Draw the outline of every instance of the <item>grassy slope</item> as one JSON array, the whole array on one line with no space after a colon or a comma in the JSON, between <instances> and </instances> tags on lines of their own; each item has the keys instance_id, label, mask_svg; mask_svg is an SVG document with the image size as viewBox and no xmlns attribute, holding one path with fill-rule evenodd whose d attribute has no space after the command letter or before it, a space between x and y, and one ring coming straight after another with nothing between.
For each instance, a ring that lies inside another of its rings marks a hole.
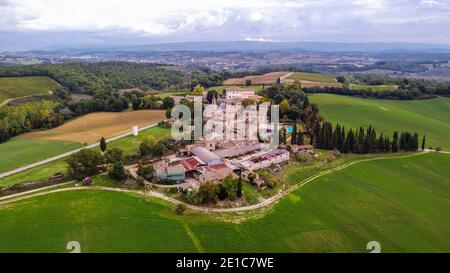
<instances>
[{"instance_id":1,"label":"grassy slope","mask_svg":"<svg viewBox=\"0 0 450 273\"><path fill-rule=\"evenodd\" d=\"M393 91L399 88L395 85L366 85L350 84L350 89L353 90L370 90L375 92L386 91Z\"/></svg>"},{"instance_id":2,"label":"grassy slope","mask_svg":"<svg viewBox=\"0 0 450 273\"><path fill-rule=\"evenodd\" d=\"M0 209L0 235L0 251L65 251L65 244L74 239L81 243L82 251L154 251L159 252L182 251L292 252L303 251L345 251L368 252L365 248L368 241L376 240L380 242L382 251L437 251L450 252L450 200L450 161L448 155L438 154L428 154L408 158L366 162L318 179L281 200L269 214L238 224L210 219L208 215L191 214L179 217L170 212L172 208L156 199L147 203L142 199L119 193L88 191L67 192L38 197L11 204Z\"/></svg>"},{"instance_id":3,"label":"grassy slope","mask_svg":"<svg viewBox=\"0 0 450 273\"><path fill-rule=\"evenodd\" d=\"M288 79L298 80L302 80L316 82L335 83L336 83L336 80L334 76L322 74L314 73L299 72L295 72L290 76L289 75Z\"/></svg>"},{"instance_id":4,"label":"grassy slope","mask_svg":"<svg viewBox=\"0 0 450 273\"><path fill-rule=\"evenodd\" d=\"M59 141L52 141L18 138L14 138L7 142L0 144L0 172L4 172L29 164L78 148L82 146L82 145L78 143Z\"/></svg>"},{"instance_id":5,"label":"grassy slope","mask_svg":"<svg viewBox=\"0 0 450 273\"><path fill-rule=\"evenodd\" d=\"M0 187L25 182L45 180L55 173L61 171L65 172L66 166L64 159L62 159L26 171L7 177L0 179ZM141 132L137 137L130 136L108 143L108 148L112 148L114 147L122 149L126 155L129 155L137 152L140 143L146 138L151 137L157 140L159 140L170 136L170 129L165 129L156 127ZM11 143L14 141L27 141L31 145L36 142L40 142L42 141L22 139L19 138L5 144ZM45 148L58 142L53 141L43 146L45 152L48 152ZM11 161L4 161L11 164L16 163ZM42 151L38 153L40 157L43 152ZM1 150L3 144L0 144L0 152ZM23 160L24 156L19 158ZM20 147L23 147L20 142ZM28 148L27 153L30 151ZM0 157L4 154L0 154Z\"/></svg>"},{"instance_id":6,"label":"grassy slope","mask_svg":"<svg viewBox=\"0 0 450 273\"><path fill-rule=\"evenodd\" d=\"M51 79L47 77L13 77L9 78L0 78L0 102L7 99L37 94L46 94L50 90L54 90L59 86L56 82Z\"/></svg>"},{"instance_id":7,"label":"grassy slope","mask_svg":"<svg viewBox=\"0 0 450 273\"><path fill-rule=\"evenodd\" d=\"M207 88L207 91L211 90L215 90L219 93L222 94L223 92L226 88L237 87L245 89L251 89L256 91L260 91L263 89L263 85L254 85L246 86L228 85L223 85L219 86L216 86ZM265 87L269 87L270 85L271 84L266 84Z\"/></svg>"},{"instance_id":8,"label":"grassy slope","mask_svg":"<svg viewBox=\"0 0 450 273\"><path fill-rule=\"evenodd\" d=\"M401 101L385 100L373 100L328 94L317 94L310 96L310 100L318 104L321 112L327 120L334 123L338 122L348 128L356 128L370 125L374 126L378 133L384 132L389 134L392 139L392 134L395 130L404 131L417 132L421 136L426 133L427 139L427 146L440 146L446 150L450 150L450 142L448 141L450 134L450 98L440 98L428 100Z\"/></svg>"}]
</instances>

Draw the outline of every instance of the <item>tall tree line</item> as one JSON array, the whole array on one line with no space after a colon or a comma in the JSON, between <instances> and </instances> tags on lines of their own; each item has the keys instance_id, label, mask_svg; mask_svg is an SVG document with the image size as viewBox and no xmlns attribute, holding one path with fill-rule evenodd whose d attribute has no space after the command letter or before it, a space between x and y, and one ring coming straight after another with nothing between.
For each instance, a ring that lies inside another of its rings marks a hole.
<instances>
[{"instance_id":1,"label":"tall tree line","mask_svg":"<svg viewBox=\"0 0 450 273\"><path fill-rule=\"evenodd\" d=\"M382 133L377 137L376 129L371 126L366 128L361 127L357 130L349 129L348 131L338 123L333 129L333 125L329 122L325 122L318 125L316 136L315 147L319 149L334 150L338 150L344 153L357 153L362 154L382 152L416 151L419 149L419 137L417 133L403 132L400 133L394 132L392 139ZM422 150L425 146L425 135L422 139Z\"/></svg>"}]
</instances>

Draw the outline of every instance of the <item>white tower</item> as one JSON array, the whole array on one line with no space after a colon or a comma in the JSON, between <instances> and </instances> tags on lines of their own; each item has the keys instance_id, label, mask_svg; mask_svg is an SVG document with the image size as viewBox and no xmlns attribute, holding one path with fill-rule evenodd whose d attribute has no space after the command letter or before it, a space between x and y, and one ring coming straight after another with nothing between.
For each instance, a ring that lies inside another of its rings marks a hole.
<instances>
[{"instance_id":1,"label":"white tower","mask_svg":"<svg viewBox=\"0 0 450 273\"><path fill-rule=\"evenodd\" d=\"M132 135L134 136L138 136L139 132L138 126L133 126L132 129Z\"/></svg>"}]
</instances>

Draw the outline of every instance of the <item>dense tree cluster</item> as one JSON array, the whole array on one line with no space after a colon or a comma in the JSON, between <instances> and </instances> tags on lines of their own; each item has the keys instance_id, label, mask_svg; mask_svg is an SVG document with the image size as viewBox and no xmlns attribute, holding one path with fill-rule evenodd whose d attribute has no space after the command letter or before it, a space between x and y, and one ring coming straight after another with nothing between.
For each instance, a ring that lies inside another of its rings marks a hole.
<instances>
[{"instance_id":1,"label":"dense tree cluster","mask_svg":"<svg viewBox=\"0 0 450 273\"><path fill-rule=\"evenodd\" d=\"M108 175L113 179L119 181L125 180L128 176L124 168L124 158L122 150L117 148L113 148L102 154L96 150L92 149L84 149L68 157L66 161L68 164L68 172L70 176L78 180L81 180L86 177L96 175L106 166L108 170Z\"/></svg>"},{"instance_id":2,"label":"dense tree cluster","mask_svg":"<svg viewBox=\"0 0 450 273\"><path fill-rule=\"evenodd\" d=\"M233 201L238 199L238 198L242 197L242 178L234 179L227 176L222 183L216 184L209 182L201 185L198 191L186 192L184 197L186 201L192 204L206 204L215 203L220 200L222 201L227 200Z\"/></svg>"},{"instance_id":3,"label":"dense tree cluster","mask_svg":"<svg viewBox=\"0 0 450 273\"><path fill-rule=\"evenodd\" d=\"M134 88L162 90L171 86L181 88L189 86L189 75L180 71L179 69L167 65L151 64L140 64L128 62L103 62L99 63L79 63L51 64L20 66L16 66L0 67L0 77L37 76L47 76L53 79L66 88L72 93L78 93L95 95L115 92L117 89Z\"/></svg>"},{"instance_id":4,"label":"dense tree cluster","mask_svg":"<svg viewBox=\"0 0 450 273\"><path fill-rule=\"evenodd\" d=\"M317 104L311 103L305 93L300 90L301 88L299 84L290 85L280 84L276 84L263 90L262 94L266 97L273 100L275 104L279 105L281 120L291 122L301 122L304 128L304 134L308 136L313 143L317 125L324 119L319 114L319 108ZM285 142L283 138L281 142Z\"/></svg>"},{"instance_id":5,"label":"dense tree cluster","mask_svg":"<svg viewBox=\"0 0 450 273\"><path fill-rule=\"evenodd\" d=\"M53 101L42 100L44 101L37 101L13 107L11 106L0 108L0 143L7 141L12 137L30 131L34 129L47 128L49 129L57 126L63 123L65 119L64 115L60 113L60 105Z\"/></svg>"},{"instance_id":6,"label":"dense tree cluster","mask_svg":"<svg viewBox=\"0 0 450 273\"><path fill-rule=\"evenodd\" d=\"M361 86L357 89L351 89L348 83L344 83L343 87L315 87L303 88L304 93L327 93L360 97L384 99L396 99L407 100L425 98L431 98L437 96L450 96L450 85L442 82L408 79L401 79L382 77L378 77L367 75L362 76L354 76L357 83L363 84L367 85L367 89L361 89ZM375 91L371 90L371 86L380 85L390 85L394 84L398 86L398 89L394 90L385 90Z\"/></svg>"},{"instance_id":7,"label":"dense tree cluster","mask_svg":"<svg viewBox=\"0 0 450 273\"><path fill-rule=\"evenodd\" d=\"M362 127L355 131L352 129L346 131L345 127L338 124L334 128L330 122L325 122L317 127L317 135L316 142L314 142L316 149L337 150L344 153L365 153L388 152L411 151L417 151L419 148L419 137L417 133L412 134L408 132L402 132L399 137L398 132L394 132L392 142L389 137L381 134L377 137L376 130L370 125L366 130ZM424 148L425 144L425 138L423 138L422 145Z\"/></svg>"}]
</instances>

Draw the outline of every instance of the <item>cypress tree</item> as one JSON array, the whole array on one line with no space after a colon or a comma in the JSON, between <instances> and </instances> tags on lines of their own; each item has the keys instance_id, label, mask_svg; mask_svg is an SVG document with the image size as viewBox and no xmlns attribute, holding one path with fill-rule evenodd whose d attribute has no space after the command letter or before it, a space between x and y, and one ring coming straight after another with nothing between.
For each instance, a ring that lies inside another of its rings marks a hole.
<instances>
[{"instance_id":1,"label":"cypress tree","mask_svg":"<svg viewBox=\"0 0 450 273\"><path fill-rule=\"evenodd\" d=\"M304 136L302 132L301 131L298 135L297 140L297 144L300 145L304 145Z\"/></svg>"},{"instance_id":2,"label":"cypress tree","mask_svg":"<svg viewBox=\"0 0 450 273\"><path fill-rule=\"evenodd\" d=\"M293 131L291 137L291 144L298 144L297 137L297 123L294 123Z\"/></svg>"},{"instance_id":3,"label":"cypress tree","mask_svg":"<svg viewBox=\"0 0 450 273\"><path fill-rule=\"evenodd\" d=\"M422 150L422 152L425 148L426 138L425 140L425 135L423 135L421 148Z\"/></svg>"},{"instance_id":4,"label":"cypress tree","mask_svg":"<svg viewBox=\"0 0 450 273\"><path fill-rule=\"evenodd\" d=\"M384 152L385 150L385 140L382 133L381 135L380 133L380 135L377 142L377 151L380 152Z\"/></svg>"},{"instance_id":5,"label":"cypress tree","mask_svg":"<svg viewBox=\"0 0 450 273\"><path fill-rule=\"evenodd\" d=\"M383 151L387 152L390 152L391 150L391 145L389 137L386 136L385 141L385 150Z\"/></svg>"},{"instance_id":6,"label":"cypress tree","mask_svg":"<svg viewBox=\"0 0 450 273\"><path fill-rule=\"evenodd\" d=\"M402 132L400 135L400 149L398 150L402 151L402 150L404 151L406 146L405 143L405 134Z\"/></svg>"},{"instance_id":7,"label":"cypress tree","mask_svg":"<svg viewBox=\"0 0 450 273\"><path fill-rule=\"evenodd\" d=\"M344 151L345 147L344 148L345 144L345 127L342 127L341 130L339 137L338 143L338 147L339 151Z\"/></svg>"},{"instance_id":8,"label":"cypress tree","mask_svg":"<svg viewBox=\"0 0 450 273\"><path fill-rule=\"evenodd\" d=\"M354 133L352 129L351 128L348 134L348 149L350 152L354 152L355 146L355 137Z\"/></svg>"},{"instance_id":9,"label":"cypress tree","mask_svg":"<svg viewBox=\"0 0 450 273\"><path fill-rule=\"evenodd\" d=\"M412 149L413 151L417 151L419 148L419 143L418 134L416 133L414 133L412 141Z\"/></svg>"},{"instance_id":10,"label":"cypress tree","mask_svg":"<svg viewBox=\"0 0 450 273\"><path fill-rule=\"evenodd\" d=\"M399 150L398 136L398 132L394 132L392 144L392 152L398 152Z\"/></svg>"},{"instance_id":11,"label":"cypress tree","mask_svg":"<svg viewBox=\"0 0 450 273\"><path fill-rule=\"evenodd\" d=\"M327 123L327 148L328 150L332 150L333 148L333 143L332 136L333 132L332 125L331 123Z\"/></svg>"},{"instance_id":12,"label":"cypress tree","mask_svg":"<svg viewBox=\"0 0 450 273\"><path fill-rule=\"evenodd\" d=\"M316 134L315 142L315 146L320 149L321 148L320 145L322 141L322 137L321 133L322 135L321 124L319 123L318 122L315 130L316 130L315 136Z\"/></svg>"},{"instance_id":13,"label":"cypress tree","mask_svg":"<svg viewBox=\"0 0 450 273\"><path fill-rule=\"evenodd\" d=\"M306 96L305 95L303 102L303 109L305 109L309 107L310 107L310 105L309 98Z\"/></svg>"},{"instance_id":14,"label":"cypress tree","mask_svg":"<svg viewBox=\"0 0 450 273\"><path fill-rule=\"evenodd\" d=\"M102 152L105 152L107 147L107 145L106 141L104 137L102 137L100 141L100 148Z\"/></svg>"},{"instance_id":15,"label":"cypress tree","mask_svg":"<svg viewBox=\"0 0 450 273\"><path fill-rule=\"evenodd\" d=\"M314 143L311 143L311 145L315 144L317 148L319 148L320 150L319 144L320 146L321 136L321 127L319 122L317 122L316 130L315 131L314 135L316 136L314 140Z\"/></svg>"}]
</instances>

